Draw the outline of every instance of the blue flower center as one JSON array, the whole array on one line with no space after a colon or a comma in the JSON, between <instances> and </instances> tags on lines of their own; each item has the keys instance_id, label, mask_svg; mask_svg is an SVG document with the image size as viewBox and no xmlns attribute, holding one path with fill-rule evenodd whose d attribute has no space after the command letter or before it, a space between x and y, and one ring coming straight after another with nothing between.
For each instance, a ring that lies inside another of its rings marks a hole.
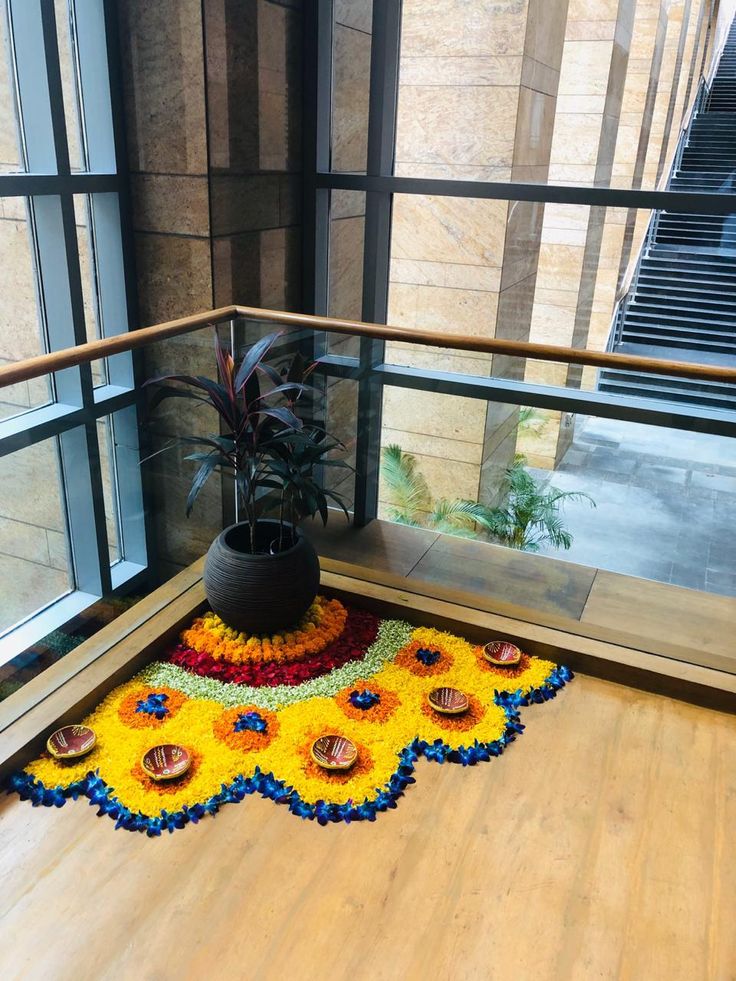
<instances>
[{"instance_id":1,"label":"blue flower center","mask_svg":"<svg viewBox=\"0 0 736 981\"><path fill-rule=\"evenodd\" d=\"M252 711L239 714L234 726L234 732L250 731L255 732L265 732L267 728L267 721L257 712Z\"/></svg>"},{"instance_id":2,"label":"blue flower center","mask_svg":"<svg viewBox=\"0 0 736 981\"><path fill-rule=\"evenodd\" d=\"M440 658L442 653L438 650L431 650L424 648L420 648L416 653L416 659L426 666L433 666Z\"/></svg>"},{"instance_id":3,"label":"blue flower center","mask_svg":"<svg viewBox=\"0 0 736 981\"><path fill-rule=\"evenodd\" d=\"M367 689L361 691L355 690L350 693L349 700L354 707L363 710L369 709L380 702L380 695Z\"/></svg>"},{"instance_id":4,"label":"blue flower center","mask_svg":"<svg viewBox=\"0 0 736 981\"><path fill-rule=\"evenodd\" d=\"M136 708L136 712L155 716L157 720L162 720L169 712L164 703L168 700L168 695L164 693L151 693L143 700L138 700Z\"/></svg>"}]
</instances>

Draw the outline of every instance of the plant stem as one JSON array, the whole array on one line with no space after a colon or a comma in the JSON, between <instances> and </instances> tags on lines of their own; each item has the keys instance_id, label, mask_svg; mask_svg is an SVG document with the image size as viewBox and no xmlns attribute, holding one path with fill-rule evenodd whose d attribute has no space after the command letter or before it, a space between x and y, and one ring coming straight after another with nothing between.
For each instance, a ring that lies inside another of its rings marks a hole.
<instances>
[{"instance_id":1,"label":"plant stem","mask_svg":"<svg viewBox=\"0 0 736 981\"><path fill-rule=\"evenodd\" d=\"M280 498L279 519L279 553L282 549L284 516L284 498L285 488L282 486Z\"/></svg>"}]
</instances>

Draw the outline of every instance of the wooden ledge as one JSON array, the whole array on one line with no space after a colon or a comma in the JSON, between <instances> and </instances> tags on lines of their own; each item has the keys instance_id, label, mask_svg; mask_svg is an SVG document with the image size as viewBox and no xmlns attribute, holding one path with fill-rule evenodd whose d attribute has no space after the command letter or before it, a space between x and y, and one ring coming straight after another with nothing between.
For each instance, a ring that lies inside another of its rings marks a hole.
<instances>
[{"instance_id":1,"label":"wooden ledge","mask_svg":"<svg viewBox=\"0 0 736 981\"><path fill-rule=\"evenodd\" d=\"M361 529L336 520L323 529L320 523L310 522L308 532L320 552L323 568L369 582L377 582L467 607L501 615L532 625L549 627L576 636L736 675L736 649L733 643L733 629L736 622L736 598L707 593L579 565L563 559L525 553L503 547L378 520Z\"/></svg>"}]
</instances>

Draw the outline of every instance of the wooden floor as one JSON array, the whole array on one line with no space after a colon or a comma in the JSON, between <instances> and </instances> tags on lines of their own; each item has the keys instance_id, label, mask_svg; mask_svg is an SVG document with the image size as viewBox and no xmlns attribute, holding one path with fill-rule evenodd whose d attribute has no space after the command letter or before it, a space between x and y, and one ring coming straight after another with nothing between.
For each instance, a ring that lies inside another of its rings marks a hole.
<instances>
[{"instance_id":1,"label":"wooden floor","mask_svg":"<svg viewBox=\"0 0 736 981\"><path fill-rule=\"evenodd\" d=\"M736 978L736 718L581 676L553 702L526 710L527 732L499 760L471 769L421 762L417 781L397 810L369 824L324 828L300 821L270 802L252 798L224 809L218 817L154 842L113 828L82 801L59 810L35 809L10 797L0 801L0 978L61 979L233 979L237 978L352 979L624 979L666 981Z\"/></svg>"}]
</instances>

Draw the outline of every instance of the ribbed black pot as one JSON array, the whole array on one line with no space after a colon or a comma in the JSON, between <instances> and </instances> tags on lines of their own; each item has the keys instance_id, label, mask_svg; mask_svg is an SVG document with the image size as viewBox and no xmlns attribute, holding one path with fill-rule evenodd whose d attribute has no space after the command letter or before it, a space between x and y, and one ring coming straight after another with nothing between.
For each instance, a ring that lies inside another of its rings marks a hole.
<instances>
[{"instance_id":1,"label":"ribbed black pot","mask_svg":"<svg viewBox=\"0 0 736 981\"><path fill-rule=\"evenodd\" d=\"M282 552L268 554L269 545L279 538L279 522L265 518L256 525L256 555L250 551L250 529L248 523L237 523L225 529L213 542L208 551L204 571L204 585L210 607L229 626L248 633L272 633L287 629L294 625L307 610L317 595L320 576L319 560L314 547L299 529L285 526L285 536L296 534L296 544Z\"/></svg>"}]
</instances>

